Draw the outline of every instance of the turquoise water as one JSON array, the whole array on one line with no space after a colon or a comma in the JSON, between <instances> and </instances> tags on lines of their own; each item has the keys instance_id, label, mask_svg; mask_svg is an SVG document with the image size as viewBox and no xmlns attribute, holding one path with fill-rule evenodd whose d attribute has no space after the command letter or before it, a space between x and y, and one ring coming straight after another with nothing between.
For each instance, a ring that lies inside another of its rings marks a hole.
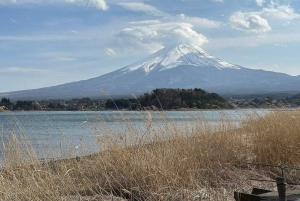
<instances>
[{"instance_id":1,"label":"turquoise water","mask_svg":"<svg viewBox=\"0 0 300 201\"><path fill-rule=\"evenodd\" d=\"M128 124L136 129L143 135L151 121L151 125L163 125L167 118L168 123L181 125L185 127L196 121L197 123L206 122L216 123L223 120L224 116L230 117L232 123L239 125L245 116L250 113L264 113L264 110L223 110L219 111L213 110L206 110L202 111L171 111L155 112L119 111L78 111L74 112L64 111L42 111L14 112L0 113L0 124L1 142L6 144L13 134L19 140L21 144L28 139L31 143L39 157L43 158L64 157L73 157L79 155L84 155L100 151L97 139L102 135L109 133L110 131L124 133L128 132ZM3 158L1 148L0 158Z\"/></svg>"}]
</instances>

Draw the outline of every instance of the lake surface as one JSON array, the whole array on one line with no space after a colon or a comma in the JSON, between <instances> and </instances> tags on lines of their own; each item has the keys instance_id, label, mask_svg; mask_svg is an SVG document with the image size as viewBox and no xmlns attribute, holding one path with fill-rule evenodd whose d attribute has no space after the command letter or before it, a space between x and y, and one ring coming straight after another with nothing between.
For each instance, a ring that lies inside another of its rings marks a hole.
<instances>
[{"instance_id":1,"label":"lake surface","mask_svg":"<svg viewBox=\"0 0 300 201\"><path fill-rule=\"evenodd\" d=\"M98 140L99 136L106 135L110 133L129 133L132 128L141 135L145 134L148 126L154 125L163 127L164 124L176 124L186 128L189 125L197 121L199 124L208 122L214 124L229 118L233 124L240 125L241 121L249 114L254 112L264 114L266 110L206 110L202 111L166 111L160 112L114 111L78 111L74 112L64 111L38 111L12 112L0 113L0 123L1 143L7 144L14 135L19 141L21 145L24 141L29 140L34 148L38 156L42 158L65 157L73 157L79 155L85 155L100 151ZM0 159L3 159L3 152L0 148Z\"/></svg>"}]
</instances>

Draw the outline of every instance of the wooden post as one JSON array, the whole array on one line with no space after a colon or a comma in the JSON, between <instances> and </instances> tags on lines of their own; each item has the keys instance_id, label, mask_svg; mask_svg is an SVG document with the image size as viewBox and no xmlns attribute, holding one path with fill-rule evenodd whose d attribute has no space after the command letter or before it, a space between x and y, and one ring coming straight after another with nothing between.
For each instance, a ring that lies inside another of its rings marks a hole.
<instances>
[{"instance_id":1,"label":"wooden post","mask_svg":"<svg viewBox=\"0 0 300 201\"><path fill-rule=\"evenodd\" d=\"M279 201L287 201L286 192L286 183L284 178L280 177L281 178L277 178L276 180L278 192L279 197Z\"/></svg>"}]
</instances>

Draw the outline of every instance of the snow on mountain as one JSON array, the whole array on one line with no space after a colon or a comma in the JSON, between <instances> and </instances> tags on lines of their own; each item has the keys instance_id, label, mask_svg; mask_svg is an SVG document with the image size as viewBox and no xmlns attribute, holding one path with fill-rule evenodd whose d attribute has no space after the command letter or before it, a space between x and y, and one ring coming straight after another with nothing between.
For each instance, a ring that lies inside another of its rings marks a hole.
<instances>
[{"instance_id":1,"label":"snow on mountain","mask_svg":"<svg viewBox=\"0 0 300 201\"><path fill-rule=\"evenodd\" d=\"M86 80L50 87L39 89L0 93L0 97L6 97L15 100L19 100L31 99L35 100L55 98L64 99L91 97L103 97L102 90L111 96L129 96L132 94L140 94L156 88L201 88L210 92L214 92L222 94L226 94L230 93L239 94L278 92L300 92L300 76L292 76L282 73L260 70L255 70L228 63L217 58L209 54L199 47L190 45L181 45L171 48L165 48L133 64L107 74Z\"/></svg>"},{"instance_id":2,"label":"snow on mountain","mask_svg":"<svg viewBox=\"0 0 300 201\"><path fill-rule=\"evenodd\" d=\"M153 54L146 58L126 67L123 69L124 73L140 69L144 70L147 75L150 72L155 69L159 69L161 71L173 68L179 66L183 65L187 65L200 67L205 67L209 66L221 69L227 68L240 69L241 67L236 65L230 64L212 56L201 48L193 45L180 45L174 48L165 48Z\"/></svg>"}]
</instances>

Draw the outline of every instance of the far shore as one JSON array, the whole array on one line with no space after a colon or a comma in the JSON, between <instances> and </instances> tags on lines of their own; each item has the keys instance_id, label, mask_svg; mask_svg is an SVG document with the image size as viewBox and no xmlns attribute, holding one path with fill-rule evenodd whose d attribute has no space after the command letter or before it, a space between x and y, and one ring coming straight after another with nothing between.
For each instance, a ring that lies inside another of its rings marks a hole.
<instances>
[{"instance_id":1,"label":"far shore","mask_svg":"<svg viewBox=\"0 0 300 201\"><path fill-rule=\"evenodd\" d=\"M152 112L171 111L210 111L229 110L236 110L259 109L278 110L278 109L283 110L292 110L300 108L298 107L254 107L247 107L241 108L237 107L239 108L230 108L222 109L218 108L214 109L208 109L188 108L173 109L165 110L139 110L121 109L117 110L108 109L94 110L90 109L78 110L51 110L47 109L43 110L5 110L0 108L0 112L34 112L38 111L51 112L64 112L62 111L69 112L85 112L83 111L89 112L93 112L91 111L98 112L107 112L111 111L114 112L119 111L124 111L128 112L130 111L139 112L148 111Z\"/></svg>"}]
</instances>

